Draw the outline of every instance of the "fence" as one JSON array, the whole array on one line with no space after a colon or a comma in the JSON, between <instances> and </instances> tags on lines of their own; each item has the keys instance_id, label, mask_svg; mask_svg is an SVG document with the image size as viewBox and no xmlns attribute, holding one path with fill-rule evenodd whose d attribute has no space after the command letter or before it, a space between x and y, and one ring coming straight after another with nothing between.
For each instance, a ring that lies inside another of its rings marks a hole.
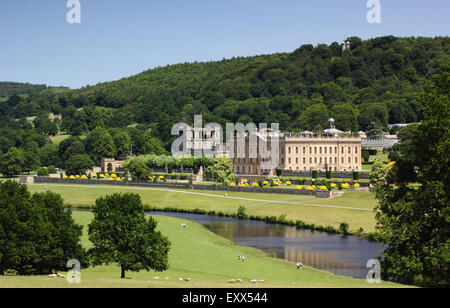
<instances>
[{"instance_id":1,"label":"fence","mask_svg":"<svg viewBox=\"0 0 450 308\"><path fill-rule=\"evenodd\" d=\"M312 191L304 189L299 190L297 189L270 188L244 187L233 187L217 185L208 185L177 183L158 183L134 181L114 181L100 180L78 179L68 179L44 177L34 176L36 177L22 177L19 182L30 184L35 183L44 184L42 183L51 184L64 184L87 185L103 185L120 186L141 187L164 188L180 189L195 190L212 191L235 192L254 193L277 194L292 195L315 196L319 198L332 198L338 196L335 192L327 191Z\"/></svg>"}]
</instances>

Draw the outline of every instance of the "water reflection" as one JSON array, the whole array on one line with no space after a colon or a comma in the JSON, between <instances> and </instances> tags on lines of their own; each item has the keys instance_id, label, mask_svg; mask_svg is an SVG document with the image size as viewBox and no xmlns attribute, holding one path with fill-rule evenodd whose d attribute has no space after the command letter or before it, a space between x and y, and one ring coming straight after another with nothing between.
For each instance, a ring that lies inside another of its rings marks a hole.
<instances>
[{"instance_id":1,"label":"water reflection","mask_svg":"<svg viewBox=\"0 0 450 308\"><path fill-rule=\"evenodd\" d=\"M368 260L374 258L381 252L382 248L379 244L370 242L353 236L343 237L339 235L333 235L321 232L314 232L307 230L298 230L294 227L268 224L263 222L242 220L230 218L191 214L177 213L153 212L153 215L171 216L198 222L213 232L239 245L253 247L268 253L273 253L279 258L294 262L301 262L307 265L332 272L336 274L360 278L365 278L369 270L366 266Z\"/></svg>"}]
</instances>

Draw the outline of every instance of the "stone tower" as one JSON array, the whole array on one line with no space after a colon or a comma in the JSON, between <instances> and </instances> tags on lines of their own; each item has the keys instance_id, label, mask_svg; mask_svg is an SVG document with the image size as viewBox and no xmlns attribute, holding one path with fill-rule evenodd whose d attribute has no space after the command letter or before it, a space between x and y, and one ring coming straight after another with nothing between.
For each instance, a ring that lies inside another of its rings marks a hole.
<instances>
[{"instance_id":1,"label":"stone tower","mask_svg":"<svg viewBox=\"0 0 450 308\"><path fill-rule=\"evenodd\" d=\"M343 56L345 51L348 50L352 49L351 48L351 45L349 41L345 42L343 42L342 47L342 56Z\"/></svg>"}]
</instances>

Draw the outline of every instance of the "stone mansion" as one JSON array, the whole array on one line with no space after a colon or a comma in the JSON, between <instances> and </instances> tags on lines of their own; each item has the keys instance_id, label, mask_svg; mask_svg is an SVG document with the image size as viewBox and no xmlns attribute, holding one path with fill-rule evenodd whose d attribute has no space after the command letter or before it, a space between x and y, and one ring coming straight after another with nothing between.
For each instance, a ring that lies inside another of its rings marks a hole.
<instances>
[{"instance_id":1,"label":"stone mansion","mask_svg":"<svg viewBox=\"0 0 450 308\"><path fill-rule=\"evenodd\" d=\"M300 133L279 133L279 160L277 169L292 172L329 171L341 172L362 171L361 148L362 139L358 136L337 130L334 124L334 119L329 119L330 128L318 133L314 133L307 131ZM250 158L249 152L250 150L248 135L245 139L245 158L237 158L237 146L234 147L234 156L233 161L234 173L239 175L271 176L275 175L275 170L265 170L261 168L262 159L258 152L257 158ZM268 141L272 136L272 131L258 132L258 141L261 137Z\"/></svg>"}]
</instances>

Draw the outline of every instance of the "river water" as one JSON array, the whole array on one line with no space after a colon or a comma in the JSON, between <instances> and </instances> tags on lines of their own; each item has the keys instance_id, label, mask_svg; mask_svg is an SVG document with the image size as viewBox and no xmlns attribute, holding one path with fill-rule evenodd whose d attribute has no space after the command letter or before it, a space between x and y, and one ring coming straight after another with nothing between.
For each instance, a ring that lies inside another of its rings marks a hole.
<instances>
[{"instance_id":1,"label":"river water","mask_svg":"<svg viewBox=\"0 0 450 308\"><path fill-rule=\"evenodd\" d=\"M336 274L358 278L365 278L369 270L366 266L367 262L381 253L382 246L354 236L344 236L306 230L298 230L294 227L277 224L268 224L264 222L194 214L157 212L151 212L146 214L176 217L186 220L199 223L214 233L232 241L239 245L253 247L268 253L273 253L279 258L294 262L301 262L312 267L332 272Z\"/></svg>"}]
</instances>

